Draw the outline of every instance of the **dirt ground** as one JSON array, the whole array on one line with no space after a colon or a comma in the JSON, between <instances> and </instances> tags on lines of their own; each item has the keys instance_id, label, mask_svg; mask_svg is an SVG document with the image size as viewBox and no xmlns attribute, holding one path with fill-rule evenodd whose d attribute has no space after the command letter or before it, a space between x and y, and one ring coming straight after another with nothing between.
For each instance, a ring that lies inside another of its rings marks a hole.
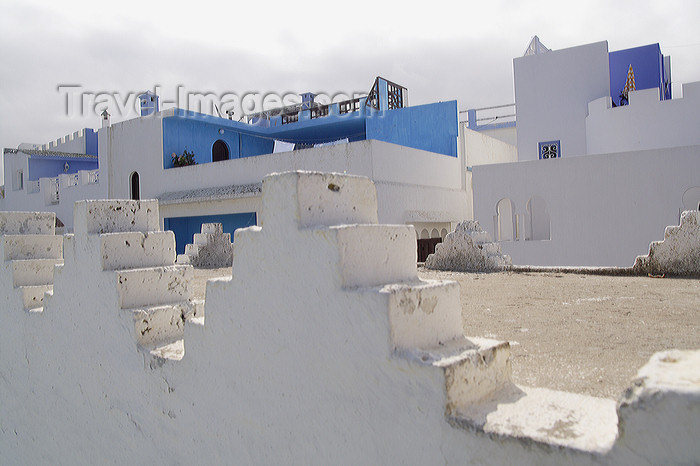
<instances>
[{"instance_id":1,"label":"dirt ground","mask_svg":"<svg viewBox=\"0 0 700 466\"><path fill-rule=\"evenodd\" d=\"M516 273L510 272L483 274L434 271L419 267L419 276L424 279L445 279L459 281L465 334L510 341L514 382L522 385L543 387L617 399L653 353L667 349L700 349L700 280L639 277L622 277L560 273ZM231 268L218 269L195 269L195 294L204 298L206 279L231 274Z\"/></svg>"}]
</instances>

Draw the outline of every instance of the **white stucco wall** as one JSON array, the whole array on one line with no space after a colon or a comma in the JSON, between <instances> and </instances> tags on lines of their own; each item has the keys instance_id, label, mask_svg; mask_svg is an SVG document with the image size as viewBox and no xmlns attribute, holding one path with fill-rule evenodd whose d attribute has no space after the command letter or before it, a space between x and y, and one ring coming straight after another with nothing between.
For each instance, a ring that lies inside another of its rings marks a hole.
<instances>
[{"instance_id":1,"label":"white stucco wall","mask_svg":"<svg viewBox=\"0 0 700 466\"><path fill-rule=\"evenodd\" d=\"M231 278L208 281L205 316L192 318L177 313L172 320L140 326L145 310L159 303L177 305L189 296L190 267L166 265L174 260L174 236L156 231L158 206L154 202L98 201L76 205L76 234L64 236L65 264L56 268L53 294L46 295L42 312L24 312L6 261L0 269L0 444L3 464L174 464L575 464L693 464L700 458L696 435L699 426L697 385L691 381L700 363L700 352L669 352L655 356L616 410L615 401L510 385L507 343L464 337L459 288L455 282L418 280L413 231L406 225L376 225L376 197L369 179L330 174L289 173L264 180L262 226L238 230ZM179 354L150 351L144 336L178 324ZM6 238L1 237L0 256L7 257ZM624 427L616 440L618 420Z\"/></svg>"},{"instance_id":2,"label":"white stucco wall","mask_svg":"<svg viewBox=\"0 0 700 466\"><path fill-rule=\"evenodd\" d=\"M517 146L517 126L513 126L509 127L490 129L485 129L479 130L479 132L486 135L511 145Z\"/></svg>"},{"instance_id":3,"label":"white stucco wall","mask_svg":"<svg viewBox=\"0 0 700 466\"><path fill-rule=\"evenodd\" d=\"M683 84L683 98L660 101L658 88L630 92L629 105L613 108L609 97L604 97L589 103L586 121L586 143L589 154L597 154L693 145L700 145L700 132L697 127L700 123L700 82Z\"/></svg>"},{"instance_id":4,"label":"white stucco wall","mask_svg":"<svg viewBox=\"0 0 700 466\"><path fill-rule=\"evenodd\" d=\"M38 148L38 149L82 154L86 154L86 148L85 129L80 130L50 142Z\"/></svg>"},{"instance_id":5,"label":"white stucco wall","mask_svg":"<svg viewBox=\"0 0 700 466\"><path fill-rule=\"evenodd\" d=\"M463 122L459 127L459 131L458 148L464 156L467 167L486 164L501 163L508 163L518 161L517 148L514 144L510 144L491 136L486 132L470 130Z\"/></svg>"},{"instance_id":6,"label":"white stucco wall","mask_svg":"<svg viewBox=\"0 0 700 466\"><path fill-rule=\"evenodd\" d=\"M515 265L632 266L636 256L648 252L649 242L662 239L663 229L669 225L677 225L683 206L683 195L690 188L700 185L700 145L677 148L503 164L474 167L473 174L475 219L496 239L494 223L497 202L508 197L512 202L519 222L520 240L500 242L503 252L511 256ZM550 221L551 240L522 240L525 228L526 204L535 195L544 200Z\"/></svg>"},{"instance_id":7,"label":"white stucco wall","mask_svg":"<svg viewBox=\"0 0 700 466\"><path fill-rule=\"evenodd\" d=\"M588 103L596 99L610 95L609 84L609 63L607 42L599 42L591 44L533 55L515 58L513 62L514 70L517 125L518 156L520 161L525 161L538 159L538 142L560 140L562 157L587 154L585 119L587 115Z\"/></svg>"}]
</instances>

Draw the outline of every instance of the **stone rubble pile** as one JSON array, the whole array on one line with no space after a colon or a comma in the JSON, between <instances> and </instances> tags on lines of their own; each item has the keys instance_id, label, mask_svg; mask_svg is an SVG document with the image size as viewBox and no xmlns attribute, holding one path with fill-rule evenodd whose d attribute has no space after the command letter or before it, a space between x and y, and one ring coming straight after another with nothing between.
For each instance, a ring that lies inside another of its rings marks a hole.
<instances>
[{"instance_id":1,"label":"stone rubble pile","mask_svg":"<svg viewBox=\"0 0 700 466\"><path fill-rule=\"evenodd\" d=\"M444 242L437 245L434 254L429 255L425 263L425 267L430 269L469 272L492 272L501 271L512 264L510 256L502 254L499 244L492 241L488 233L482 230L478 221L467 220L458 224L455 230L447 235Z\"/></svg>"}]
</instances>

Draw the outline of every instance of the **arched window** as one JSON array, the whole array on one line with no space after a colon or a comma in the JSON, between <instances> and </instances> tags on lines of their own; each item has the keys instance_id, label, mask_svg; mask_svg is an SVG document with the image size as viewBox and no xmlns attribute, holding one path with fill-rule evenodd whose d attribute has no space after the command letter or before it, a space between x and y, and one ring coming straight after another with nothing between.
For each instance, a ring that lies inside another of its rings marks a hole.
<instances>
[{"instance_id":1,"label":"arched window","mask_svg":"<svg viewBox=\"0 0 700 466\"><path fill-rule=\"evenodd\" d=\"M229 149L226 143L222 140L218 140L213 143L212 149L212 162L222 161L229 160Z\"/></svg>"},{"instance_id":2,"label":"arched window","mask_svg":"<svg viewBox=\"0 0 700 466\"><path fill-rule=\"evenodd\" d=\"M139 176L138 172L135 171L130 174L130 196L132 200L140 200L140 183Z\"/></svg>"},{"instance_id":3,"label":"arched window","mask_svg":"<svg viewBox=\"0 0 700 466\"><path fill-rule=\"evenodd\" d=\"M685 191L682 197L683 210L700 210L700 186L696 186L690 188Z\"/></svg>"},{"instance_id":4,"label":"arched window","mask_svg":"<svg viewBox=\"0 0 700 466\"><path fill-rule=\"evenodd\" d=\"M496 210L497 211L496 218L496 234L495 234L497 241L513 241L515 238L515 219L513 203L510 199L504 198L497 203Z\"/></svg>"},{"instance_id":5,"label":"arched window","mask_svg":"<svg viewBox=\"0 0 700 466\"><path fill-rule=\"evenodd\" d=\"M527 215L525 216L526 226L526 235L528 240L550 240L550 219L545 200L538 196L533 196L526 204Z\"/></svg>"}]
</instances>

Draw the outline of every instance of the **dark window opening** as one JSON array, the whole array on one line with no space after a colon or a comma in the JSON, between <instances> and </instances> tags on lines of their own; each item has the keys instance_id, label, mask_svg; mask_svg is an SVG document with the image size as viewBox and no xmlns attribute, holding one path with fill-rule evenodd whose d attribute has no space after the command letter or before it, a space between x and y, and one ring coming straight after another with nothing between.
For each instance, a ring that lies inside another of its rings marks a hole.
<instances>
[{"instance_id":1,"label":"dark window opening","mask_svg":"<svg viewBox=\"0 0 700 466\"><path fill-rule=\"evenodd\" d=\"M229 160L229 151L228 147L225 142L221 140L217 140L212 147L212 162L222 161L225 160Z\"/></svg>"},{"instance_id":2,"label":"dark window opening","mask_svg":"<svg viewBox=\"0 0 700 466\"><path fill-rule=\"evenodd\" d=\"M138 172L133 172L130 177L131 199L134 200L140 200L140 185L139 176Z\"/></svg>"},{"instance_id":3,"label":"dark window opening","mask_svg":"<svg viewBox=\"0 0 700 466\"><path fill-rule=\"evenodd\" d=\"M418 262L425 262L429 254L434 254L436 245L442 242L442 238L431 238L427 239L417 239L418 257Z\"/></svg>"}]
</instances>

